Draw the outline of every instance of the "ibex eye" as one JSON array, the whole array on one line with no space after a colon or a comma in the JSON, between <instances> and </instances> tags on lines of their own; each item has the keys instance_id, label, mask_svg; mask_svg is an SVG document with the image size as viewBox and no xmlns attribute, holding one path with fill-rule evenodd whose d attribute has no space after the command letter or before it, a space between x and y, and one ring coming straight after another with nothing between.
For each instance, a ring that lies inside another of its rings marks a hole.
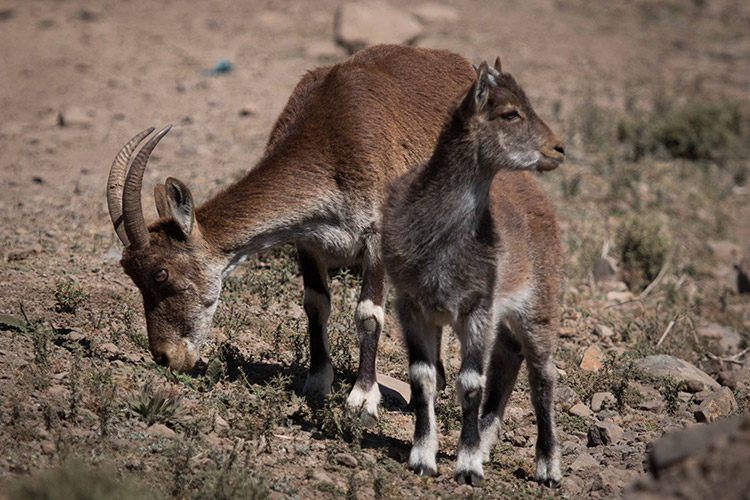
<instances>
[{"instance_id":1,"label":"ibex eye","mask_svg":"<svg viewBox=\"0 0 750 500\"><path fill-rule=\"evenodd\" d=\"M504 120L509 121L514 121L521 117L520 116L518 112L514 110L512 111L508 111L502 114L501 116Z\"/></svg>"},{"instance_id":2,"label":"ibex eye","mask_svg":"<svg viewBox=\"0 0 750 500\"><path fill-rule=\"evenodd\" d=\"M153 279L158 283L164 283L168 278L168 271L164 269L158 271L153 274Z\"/></svg>"}]
</instances>

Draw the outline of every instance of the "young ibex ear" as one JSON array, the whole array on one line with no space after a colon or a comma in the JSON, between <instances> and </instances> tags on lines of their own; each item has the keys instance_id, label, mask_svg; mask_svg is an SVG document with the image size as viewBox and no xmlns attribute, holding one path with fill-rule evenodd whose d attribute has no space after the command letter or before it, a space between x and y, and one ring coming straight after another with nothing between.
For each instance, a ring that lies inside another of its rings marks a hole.
<instances>
[{"instance_id":1,"label":"young ibex ear","mask_svg":"<svg viewBox=\"0 0 750 500\"><path fill-rule=\"evenodd\" d=\"M156 184L154 187L154 197L157 211L160 218L168 217L171 214L168 203L166 193L166 188L164 184Z\"/></svg>"},{"instance_id":2,"label":"young ibex ear","mask_svg":"<svg viewBox=\"0 0 750 500\"><path fill-rule=\"evenodd\" d=\"M194 204L192 194L185 184L178 180L171 177L167 179L165 187L167 203L173 219L179 228L184 238L189 237L192 232L194 223Z\"/></svg>"},{"instance_id":3,"label":"young ibex ear","mask_svg":"<svg viewBox=\"0 0 750 500\"><path fill-rule=\"evenodd\" d=\"M494 68L498 73L502 73L501 65L501 61L499 56L497 56L494 64Z\"/></svg>"},{"instance_id":4,"label":"young ibex ear","mask_svg":"<svg viewBox=\"0 0 750 500\"><path fill-rule=\"evenodd\" d=\"M488 99L490 83L488 72L488 66L486 61L482 62L477 71L477 76L476 80L468 92L461 105L463 119L466 119L475 114L481 113L484 109Z\"/></svg>"}]
</instances>

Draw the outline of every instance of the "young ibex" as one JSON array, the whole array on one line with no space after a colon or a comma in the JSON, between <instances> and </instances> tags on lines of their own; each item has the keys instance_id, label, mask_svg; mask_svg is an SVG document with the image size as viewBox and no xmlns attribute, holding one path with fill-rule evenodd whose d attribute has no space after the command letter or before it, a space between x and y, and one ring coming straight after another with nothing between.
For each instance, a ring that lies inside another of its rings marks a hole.
<instances>
[{"instance_id":1,"label":"young ibex","mask_svg":"<svg viewBox=\"0 0 750 500\"><path fill-rule=\"evenodd\" d=\"M384 319L385 278L376 223L388 183L412 167L428 160L454 97L469 86L475 76L470 63L459 55L444 51L385 45L363 50L341 64L319 68L306 74L298 84L272 130L263 158L244 178L197 208L186 185L172 177L154 190L160 220L147 227L141 205L141 185L148 156L170 127L163 129L140 150L128 171L128 162L138 144L154 129L147 130L136 136L118 153L110 172L107 191L108 208L117 233L125 246L121 265L142 292L150 349L157 362L183 372L192 368L208 335L223 280L242 259L255 252L285 242L296 242L305 289L304 305L309 321L310 365L304 391L330 392L333 376L326 329L330 308L327 268L360 263L363 269L363 284L355 315L360 346L359 373L348 404L362 408L365 421L376 418L380 396L376 380L376 351Z\"/></svg>"},{"instance_id":2,"label":"young ibex","mask_svg":"<svg viewBox=\"0 0 750 500\"><path fill-rule=\"evenodd\" d=\"M463 413L455 477L458 482L477 485L484 476L482 467L498 437L503 414L523 358L528 364L532 403L537 417L536 480L551 487L560 484L559 452L554 431L553 393L556 376L553 358L558 332L558 292L561 269L561 246L555 215L546 198L526 170L551 171L565 159L563 145L534 111L524 92L511 75L501 72L499 58L492 69L484 62L477 71L475 81L456 106L441 133L430 161L394 182L382 214L383 262L397 294L396 309L408 348L410 377L417 422L408 467L420 474L435 475L438 438L434 407L437 387L445 382L435 359L439 359L442 326L451 325L460 342L462 362L455 384Z\"/></svg>"}]
</instances>

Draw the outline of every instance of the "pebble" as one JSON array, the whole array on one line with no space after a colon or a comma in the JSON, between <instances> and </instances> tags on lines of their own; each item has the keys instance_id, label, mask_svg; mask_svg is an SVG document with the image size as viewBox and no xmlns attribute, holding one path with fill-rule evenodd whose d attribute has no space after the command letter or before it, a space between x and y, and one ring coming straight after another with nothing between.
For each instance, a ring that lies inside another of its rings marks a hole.
<instances>
[{"instance_id":1,"label":"pebble","mask_svg":"<svg viewBox=\"0 0 750 500\"><path fill-rule=\"evenodd\" d=\"M601 411L605 403L613 404L615 401L613 394L609 392L597 392L592 396L591 405L591 410L595 412Z\"/></svg>"},{"instance_id":2,"label":"pebble","mask_svg":"<svg viewBox=\"0 0 750 500\"><path fill-rule=\"evenodd\" d=\"M569 409L569 413L576 416L583 418L590 417L592 413L589 407L582 403L578 403Z\"/></svg>"},{"instance_id":3,"label":"pebble","mask_svg":"<svg viewBox=\"0 0 750 500\"><path fill-rule=\"evenodd\" d=\"M169 438L175 437L176 432L165 425L160 423L155 423L148 428L146 432L152 436L156 436L160 437Z\"/></svg>"},{"instance_id":4,"label":"pebble","mask_svg":"<svg viewBox=\"0 0 750 500\"><path fill-rule=\"evenodd\" d=\"M598 346L594 344L588 347L584 352L582 360L580 364L580 368L586 371L598 372L602 368L604 359L604 354Z\"/></svg>"},{"instance_id":5,"label":"pebble","mask_svg":"<svg viewBox=\"0 0 750 500\"><path fill-rule=\"evenodd\" d=\"M347 453L338 453L334 456L334 460L337 464L352 468L358 467L358 462L356 458L352 455Z\"/></svg>"},{"instance_id":6,"label":"pebble","mask_svg":"<svg viewBox=\"0 0 750 500\"><path fill-rule=\"evenodd\" d=\"M727 387L723 387L718 391L712 393L701 402L698 408L693 414L698 422L713 422L720 419L725 418L733 414L737 408L737 403L731 389Z\"/></svg>"},{"instance_id":7,"label":"pebble","mask_svg":"<svg viewBox=\"0 0 750 500\"><path fill-rule=\"evenodd\" d=\"M596 422L588 429L588 441L587 446L591 447L614 444L620 440L623 434L623 430L615 424L610 422Z\"/></svg>"}]
</instances>

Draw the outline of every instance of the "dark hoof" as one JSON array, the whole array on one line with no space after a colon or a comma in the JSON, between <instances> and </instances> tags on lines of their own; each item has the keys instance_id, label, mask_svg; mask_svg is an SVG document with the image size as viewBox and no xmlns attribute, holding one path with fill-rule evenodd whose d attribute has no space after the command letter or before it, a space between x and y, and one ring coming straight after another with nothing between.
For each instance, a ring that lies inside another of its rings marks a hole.
<instances>
[{"instance_id":1,"label":"dark hoof","mask_svg":"<svg viewBox=\"0 0 750 500\"><path fill-rule=\"evenodd\" d=\"M560 481L555 479L549 478L545 479L538 479L537 482L547 487L552 489L556 489L560 487Z\"/></svg>"},{"instance_id":2,"label":"dark hoof","mask_svg":"<svg viewBox=\"0 0 750 500\"><path fill-rule=\"evenodd\" d=\"M476 487L480 486L483 478L479 475L471 471L464 471L460 472L455 472L454 478L457 483L470 485Z\"/></svg>"},{"instance_id":3,"label":"dark hoof","mask_svg":"<svg viewBox=\"0 0 750 500\"><path fill-rule=\"evenodd\" d=\"M409 466L409 469L419 476L436 477L438 474L437 470L429 466L423 465L419 465L415 466Z\"/></svg>"}]
</instances>

